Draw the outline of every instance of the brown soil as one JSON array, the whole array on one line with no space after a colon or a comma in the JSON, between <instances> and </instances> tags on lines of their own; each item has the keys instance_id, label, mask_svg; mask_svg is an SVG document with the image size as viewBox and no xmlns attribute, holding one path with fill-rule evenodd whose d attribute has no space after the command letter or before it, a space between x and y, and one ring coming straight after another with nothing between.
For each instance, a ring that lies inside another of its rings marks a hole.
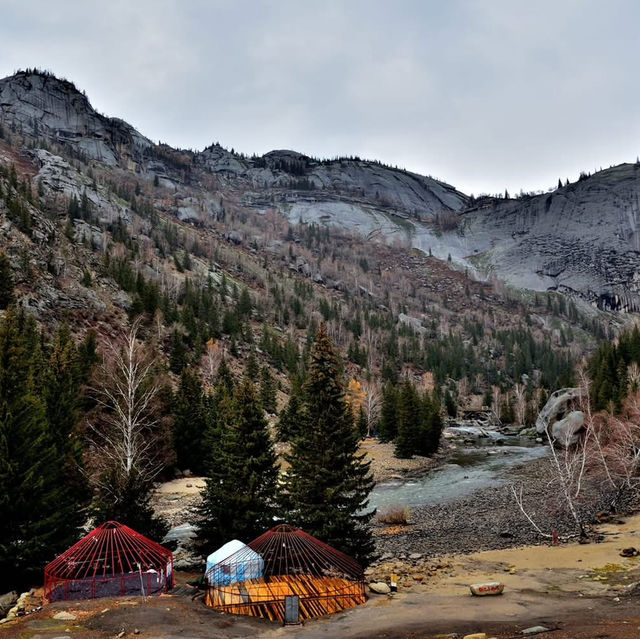
<instances>
[{"instance_id":1,"label":"brown soil","mask_svg":"<svg viewBox=\"0 0 640 639\"><path fill-rule=\"evenodd\" d=\"M187 588L181 594L150 598L145 602L135 598L61 603L46 606L42 611L0 627L0 639L52 639L59 636L74 639L104 639L118 635L148 639L182 639L254 637L273 639L292 636L304 639L363 638L412 639L435 637L439 634L482 632L503 639L520 636L521 629L541 624L553 631L535 636L544 639L627 639L640 637L640 617L637 594L629 594L629 585L640 582L640 559L620 557L620 549L639 544L640 516L634 516L624 524L601 526L604 542L587 545L568 544L555 547L541 546L489 551L448 557L445 570L403 582L398 593L392 597L374 595L365 605L293 628L285 628L260 620L221 614L205 607L200 600L193 601ZM499 579L506 585L502 596L477 598L470 596L468 584ZM51 619L59 610L68 610L79 617L73 623ZM183 584L195 575L178 574L178 582Z\"/></svg>"}]
</instances>

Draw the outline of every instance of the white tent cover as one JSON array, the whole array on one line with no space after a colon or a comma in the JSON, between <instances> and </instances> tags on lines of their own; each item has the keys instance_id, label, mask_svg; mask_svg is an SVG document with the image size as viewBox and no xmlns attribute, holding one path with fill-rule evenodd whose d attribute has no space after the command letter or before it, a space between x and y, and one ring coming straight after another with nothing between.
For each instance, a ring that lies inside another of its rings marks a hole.
<instances>
[{"instance_id":1,"label":"white tent cover","mask_svg":"<svg viewBox=\"0 0 640 639\"><path fill-rule=\"evenodd\" d=\"M239 540L233 540L228 542L207 557L206 568L206 577L210 585L222 586L257 578L262 576L264 569L264 562L261 556Z\"/></svg>"}]
</instances>

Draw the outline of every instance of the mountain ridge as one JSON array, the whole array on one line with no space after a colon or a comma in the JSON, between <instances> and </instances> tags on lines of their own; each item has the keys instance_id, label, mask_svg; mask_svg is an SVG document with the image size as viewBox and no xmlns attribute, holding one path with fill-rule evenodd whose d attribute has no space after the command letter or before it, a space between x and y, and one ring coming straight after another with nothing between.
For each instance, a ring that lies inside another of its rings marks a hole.
<instances>
[{"instance_id":1,"label":"mountain ridge","mask_svg":"<svg viewBox=\"0 0 640 639\"><path fill-rule=\"evenodd\" d=\"M99 115L73 83L45 73L27 70L0 80L0 115L5 125L35 141L42 137L64 146L80 157L122 170L179 192L190 185L223 190L242 206L261 214L273 209L293 223L333 225L375 241L400 242L441 259L449 259L475 271L480 278L497 277L519 288L560 291L575 295L601 308L622 311L640 310L640 164L621 164L546 193L515 198L484 197L472 199L445 182L357 157L320 160L288 149L277 149L260 156L247 157L213 144L200 151L183 150L152 142L122 120ZM196 222L198 215L192 202L176 207L181 219ZM219 201L202 207L212 215L219 215Z\"/></svg>"}]
</instances>

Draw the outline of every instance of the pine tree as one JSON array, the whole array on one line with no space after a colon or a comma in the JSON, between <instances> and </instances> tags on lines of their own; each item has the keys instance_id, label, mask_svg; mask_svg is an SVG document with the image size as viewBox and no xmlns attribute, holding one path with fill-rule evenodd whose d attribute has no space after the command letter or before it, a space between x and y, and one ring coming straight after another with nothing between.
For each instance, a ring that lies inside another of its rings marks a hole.
<instances>
[{"instance_id":1,"label":"pine tree","mask_svg":"<svg viewBox=\"0 0 640 639\"><path fill-rule=\"evenodd\" d=\"M382 400L381 412L378 427L378 436L381 442L386 442L393 441L397 434L397 395L396 388L389 382L384 386Z\"/></svg>"},{"instance_id":2,"label":"pine tree","mask_svg":"<svg viewBox=\"0 0 640 639\"><path fill-rule=\"evenodd\" d=\"M230 395L233 391L235 383L234 379L226 358L223 358L218 367L215 386L217 392L223 391Z\"/></svg>"},{"instance_id":3,"label":"pine tree","mask_svg":"<svg viewBox=\"0 0 640 639\"><path fill-rule=\"evenodd\" d=\"M425 392L421 400L420 423L419 436L417 450L418 454L425 456L430 456L437 452L439 447L443 426L442 420L440 414L440 405L435 396L431 397Z\"/></svg>"},{"instance_id":4,"label":"pine tree","mask_svg":"<svg viewBox=\"0 0 640 639\"><path fill-rule=\"evenodd\" d=\"M261 371L260 400L263 408L267 413L274 414L277 412L276 397L276 390L274 380L268 367L264 366Z\"/></svg>"},{"instance_id":5,"label":"pine tree","mask_svg":"<svg viewBox=\"0 0 640 639\"><path fill-rule=\"evenodd\" d=\"M419 446L421 422L421 410L420 401L417 391L413 385L409 380L405 380L401 386L397 401L398 429L397 435L395 439L394 453L397 458L411 458L418 450Z\"/></svg>"},{"instance_id":6,"label":"pine tree","mask_svg":"<svg viewBox=\"0 0 640 639\"><path fill-rule=\"evenodd\" d=\"M76 505L67 487L65 474L55 442L49 431L45 405L37 395L33 380L33 373L42 363L32 361L34 355L29 349L22 329L28 323L9 310L0 324L0 513L0 588L22 588L41 579L41 572L44 565L72 543L78 536Z\"/></svg>"},{"instance_id":7,"label":"pine tree","mask_svg":"<svg viewBox=\"0 0 640 639\"><path fill-rule=\"evenodd\" d=\"M252 349L249 354L246 364L245 369L245 373L252 382L256 382L258 378L260 371L258 364L256 359L254 350Z\"/></svg>"},{"instance_id":8,"label":"pine tree","mask_svg":"<svg viewBox=\"0 0 640 639\"><path fill-rule=\"evenodd\" d=\"M98 363L97 340L95 330L91 329L87 332L84 340L77 346L78 358L78 367L80 378L84 384L89 380L94 366Z\"/></svg>"},{"instance_id":9,"label":"pine tree","mask_svg":"<svg viewBox=\"0 0 640 639\"><path fill-rule=\"evenodd\" d=\"M299 435L299 430L303 403L301 383L297 376L292 379L289 399L285 408L280 412L279 419L277 426L277 433L279 441L290 441Z\"/></svg>"},{"instance_id":10,"label":"pine tree","mask_svg":"<svg viewBox=\"0 0 640 639\"><path fill-rule=\"evenodd\" d=\"M356 428L361 438L363 439L367 436L369 428L368 425L368 419L366 414L362 406L360 406L356 423Z\"/></svg>"},{"instance_id":11,"label":"pine tree","mask_svg":"<svg viewBox=\"0 0 640 639\"><path fill-rule=\"evenodd\" d=\"M252 308L252 303L250 295L247 288L245 286L242 290L238 300L237 307L237 311L238 315L242 318L247 318L251 316Z\"/></svg>"},{"instance_id":12,"label":"pine tree","mask_svg":"<svg viewBox=\"0 0 640 639\"><path fill-rule=\"evenodd\" d=\"M181 469L189 469L198 475L205 471L204 458L204 441L206 426L202 384L199 374L193 368L187 367L182 372L179 386L173 397L172 413L174 417L173 432L173 438L177 467Z\"/></svg>"},{"instance_id":13,"label":"pine tree","mask_svg":"<svg viewBox=\"0 0 640 639\"><path fill-rule=\"evenodd\" d=\"M373 485L369 470L369 463L364 461L364 455L358 453L358 434L353 424L353 419L346 405L341 363L323 325L320 329L310 354L308 377L304 385L303 405L299 436L293 440L291 452L286 458L290 465L285 478L285 493L283 501L290 523L297 525L310 534L354 557L366 565L373 554L374 546L368 524L374 512L367 512L368 497Z\"/></svg>"},{"instance_id":14,"label":"pine tree","mask_svg":"<svg viewBox=\"0 0 640 639\"><path fill-rule=\"evenodd\" d=\"M457 413L457 408L451 392L447 389L445 393L444 400L445 408L448 416L452 417L456 417ZM484 404L490 406L491 404L491 399L489 394L489 402ZM485 393L485 398L483 401L487 402L487 397Z\"/></svg>"},{"instance_id":15,"label":"pine tree","mask_svg":"<svg viewBox=\"0 0 640 639\"><path fill-rule=\"evenodd\" d=\"M172 372L176 374L180 374L187 364L188 360L187 352L182 335L175 329L174 329L171 335L170 342L169 367Z\"/></svg>"},{"instance_id":16,"label":"pine tree","mask_svg":"<svg viewBox=\"0 0 640 639\"><path fill-rule=\"evenodd\" d=\"M245 379L236 390L232 398L226 396L218 406L221 431L220 441L213 452L210 460L200 513L202 519L199 525L198 539L204 547L214 548L234 537L248 542L271 527L275 513L278 475L277 459L269 433L268 424L264 416L261 405L250 380Z\"/></svg>"},{"instance_id":17,"label":"pine tree","mask_svg":"<svg viewBox=\"0 0 640 639\"><path fill-rule=\"evenodd\" d=\"M83 471L83 451L79 425L79 416L80 404L83 398L83 385L86 381L77 350L68 325L64 324L56 332L42 377L42 399L44 400L50 433L55 442L66 479L67 487L76 504L75 524L79 529L85 518L85 508L90 498L90 494Z\"/></svg>"},{"instance_id":18,"label":"pine tree","mask_svg":"<svg viewBox=\"0 0 640 639\"><path fill-rule=\"evenodd\" d=\"M4 252L0 252L0 309L7 309L14 301L14 281L13 272L9 260Z\"/></svg>"}]
</instances>

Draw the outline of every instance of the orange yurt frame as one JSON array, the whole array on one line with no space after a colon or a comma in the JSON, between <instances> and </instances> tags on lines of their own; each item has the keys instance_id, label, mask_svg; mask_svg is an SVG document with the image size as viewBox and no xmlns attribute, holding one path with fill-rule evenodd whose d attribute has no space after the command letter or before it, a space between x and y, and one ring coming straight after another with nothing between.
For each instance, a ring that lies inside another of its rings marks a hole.
<instances>
[{"instance_id":1,"label":"orange yurt frame","mask_svg":"<svg viewBox=\"0 0 640 639\"><path fill-rule=\"evenodd\" d=\"M223 612L261 617L283 622L287 619L286 607L288 598L295 598L298 609L298 620L302 621L351 608L366 601L363 569L357 561L297 528L285 524L277 526L225 559L212 566L205 575L207 585L206 604Z\"/></svg>"}]
</instances>

